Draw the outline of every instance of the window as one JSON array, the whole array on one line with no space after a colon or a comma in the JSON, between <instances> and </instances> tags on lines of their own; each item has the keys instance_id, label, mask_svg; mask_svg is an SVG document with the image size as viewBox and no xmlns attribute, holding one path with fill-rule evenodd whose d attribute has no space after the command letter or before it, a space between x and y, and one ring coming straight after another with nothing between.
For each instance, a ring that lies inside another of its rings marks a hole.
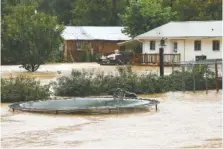
<instances>
[{"instance_id":1,"label":"window","mask_svg":"<svg viewBox=\"0 0 223 149\"><path fill-rule=\"evenodd\" d=\"M196 61L206 60L207 59L206 55L203 55L199 56L195 56Z\"/></svg>"},{"instance_id":2,"label":"window","mask_svg":"<svg viewBox=\"0 0 223 149\"><path fill-rule=\"evenodd\" d=\"M199 40L195 40L194 43L194 50L197 51L201 50L201 41Z\"/></svg>"},{"instance_id":3,"label":"window","mask_svg":"<svg viewBox=\"0 0 223 149\"><path fill-rule=\"evenodd\" d=\"M176 42L174 42L174 50L177 49L178 49L178 43Z\"/></svg>"},{"instance_id":4,"label":"window","mask_svg":"<svg viewBox=\"0 0 223 149\"><path fill-rule=\"evenodd\" d=\"M150 50L155 50L155 41L150 41Z\"/></svg>"},{"instance_id":5,"label":"window","mask_svg":"<svg viewBox=\"0 0 223 149\"><path fill-rule=\"evenodd\" d=\"M81 41L76 41L76 50L80 50L81 46Z\"/></svg>"},{"instance_id":6,"label":"window","mask_svg":"<svg viewBox=\"0 0 223 149\"><path fill-rule=\"evenodd\" d=\"M213 51L219 51L220 49L220 41L218 40L213 40L212 43L212 47Z\"/></svg>"},{"instance_id":7,"label":"window","mask_svg":"<svg viewBox=\"0 0 223 149\"><path fill-rule=\"evenodd\" d=\"M86 41L82 41L78 40L77 39L76 43L75 47L76 45L76 50L80 50L84 47L82 46L85 46L89 43Z\"/></svg>"}]
</instances>

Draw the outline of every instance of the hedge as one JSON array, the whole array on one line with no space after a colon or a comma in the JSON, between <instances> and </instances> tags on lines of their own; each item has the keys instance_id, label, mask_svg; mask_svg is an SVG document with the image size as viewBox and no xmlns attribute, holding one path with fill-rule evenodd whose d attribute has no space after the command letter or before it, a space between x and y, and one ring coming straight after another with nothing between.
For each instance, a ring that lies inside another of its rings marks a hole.
<instances>
[{"instance_id":1,"label":"hedge","mask_svg":"<svg viewBox=\"0 0 223 149\"><path fill-rule=\"evenodd\" d=\"M112 94L113 90L117 88L121 88L126 90L132 92L139 94L156 93L171 91L178 91L187 90L189 91L194 89L194 79L196 84L196 90L202 90L206 89L206 77L207 79L207 89L215 89L216 85L215 77L214 73L209 70L206 72L206 67L196 67L191 70L185 71L186 72L174 71L171 75L161 77L154 73L149 73L139 74L132 72L131 67L127 66L128 67L118 67L118 75L106 74L102 72L89 72L85 70L80 71L74 70L72 71L71 76L67 77L61 77L54 83L53 87L56 95L61 96L82 96L99 95ZM220 85L223 83L219 83Z\"/></svg>"},{"instance_id":2,"label":"hedge","mask_svg":"<svg viewBox=\"0 0 223 149\"><path fill-rule=\"evenodd\" d=\"M1 78L1 102L9 102L28 101L41 100L46 99L50 96L50 92L49 89L50 85L43 85L45 86L40 85L40 82L35 80L34 78L29 78L25 76L19 76L14 78L12 77L8 79L4 78Z\"/></svg>"}]
</instances>

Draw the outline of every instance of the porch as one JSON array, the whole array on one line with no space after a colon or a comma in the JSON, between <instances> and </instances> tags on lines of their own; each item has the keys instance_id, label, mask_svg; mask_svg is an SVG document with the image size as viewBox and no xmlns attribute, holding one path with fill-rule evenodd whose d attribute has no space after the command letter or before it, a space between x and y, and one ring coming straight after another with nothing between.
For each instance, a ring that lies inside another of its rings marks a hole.
<instances>
[{"instance_id":1,"label":"porch","mask_svg":"<svg viewBox=\"0 0 223 149\"><path fill-rule=\"evenodd\" d=\"M156 66L159 65L159 54L157 53L155 54L134 54L132 60L132 64L137 65L152 65ZM181 58L180 54L164 54L164 65L167 66L175 65L180 63L181 59Z\"/></svg>"}]
</instances>

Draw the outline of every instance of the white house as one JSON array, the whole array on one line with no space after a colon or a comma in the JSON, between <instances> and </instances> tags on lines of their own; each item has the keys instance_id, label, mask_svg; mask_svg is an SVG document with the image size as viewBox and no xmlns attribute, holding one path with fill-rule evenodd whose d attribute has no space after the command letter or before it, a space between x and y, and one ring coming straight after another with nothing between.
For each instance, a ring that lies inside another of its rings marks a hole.
<instances>
[{"instance_id":1,"label":"white house","mask_svg":"<svg viewBox=\"0 0 223 149\"><path fill-rule=\"evenodd\" d=\"M167 54L180 54L180 61L188 61L195 60L201 56L203 56L207 59L222 59L222 20L220 21L197 21L175 22L170 22L140 35L136 36L135 40L142 42L142 54L158 54L160 46L160 40L165 39L164 55Z\"/></svg>"}]
</instances>

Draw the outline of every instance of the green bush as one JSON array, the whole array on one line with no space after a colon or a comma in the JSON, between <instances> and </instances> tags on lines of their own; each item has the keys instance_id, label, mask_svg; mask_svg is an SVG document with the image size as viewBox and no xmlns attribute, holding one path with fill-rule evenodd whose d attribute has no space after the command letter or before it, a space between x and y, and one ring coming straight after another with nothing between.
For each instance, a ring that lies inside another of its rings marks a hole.
<instances>
[{"instance_id":1,"label":"green bush","mask_svg":"<svg viewBox=\"0 0 223 149\"><path fill-rule=\"evenodd\" d=\"M138 93L136 94L156 93L170 91L194 90L194 79L196 83L195 90L201 90L206 89L206 81L205 77L207 76L208 89L215 89L216 84L215 79L214 73L208 70L204 67L199 66L187 71L183 72L176 71L169 75L161 77L154 73L148 73L138 74L133 72L130 66L126 67L117 67L118 73L117 75L108 74L104 74L104 72L100 72L88 71L83 70L81 71L73 70L70 76L68 77L65 76L60 78L55 82L49 85L41 86L39 81L36 81L32 78L28 78L24 76L20 76L15 78L1 79L1 102L12 102L38 100L47 99L50 94L49 88L52 84L56 95L63 96L80 96L101 95L112 94L115 89L120 88L128 91ZM220 88L222 87L220 81Z\"/></svg>"},{"instance_id":2,"label":"green bush","mask_svg":"<svg viewBox=\"0 0 223 149\"><path fill-rule=\"evenodd\" d=\"M47 62L55 62L53 63L58 62L62 62L63 61L62 58L62 51L58 50L60 49L54 49L56 50L52 51L47 60Z\"/></svg>"},{"instance_id":3,"label":"green bush","mask_svg":"<svg viewBox=\"0 0 223 149\"><path fill-rule=\"evenodd\" d=\"M12 78L12 77L8 79L1 78L1 102L12 102L27 101L42 100L47 98L50 96L49 85L47 85L41 86L39 81L35 81L35 79L33 78L28 78L24 76L18 76L20 77Z\"/></svg>"},{"instance_id":4,"label":"green bush","mask_svg":"<svg viewBox=\"0 0 223 149\"><path fill-rule=\"evenodd\" d=\"M194 90L194 84L193 79L195 79L196 85L196 90L201 90L206 89L205 82L206 71L205 73L206 68L200 68L202 69L196 67L190 70L183 72L176 71L171 74L172 75L161 77L157 74L149 73L139 74L133 73L130 66L126 67L118 67L118 75L114 75L108 74L106 75L102 72L90 72L82 70L82 71L73 70L70 77L65 77L59 78L57 82L54 82L54 90L56 95L63 96L84 96L95 95L112 94L113 90L117 88L121 88L139 94L152 93L156 93L170 91ZM214 73L208 70L207 73L208 78L207 79L208 89L215 89L215 78Z\"/></svg>"},{"instance_id":5,"label":"green bush","mask_svg":"<svg viewBox=\"0 0 223 149\"><path fill-rule=\"evenodd\" d=\"M83 62L96 62L100 57L100 55L98 54L91 54L91 52L89 51L84 51L84 54L80 57L80 61Z\"/></svg>"}]
</instances>

